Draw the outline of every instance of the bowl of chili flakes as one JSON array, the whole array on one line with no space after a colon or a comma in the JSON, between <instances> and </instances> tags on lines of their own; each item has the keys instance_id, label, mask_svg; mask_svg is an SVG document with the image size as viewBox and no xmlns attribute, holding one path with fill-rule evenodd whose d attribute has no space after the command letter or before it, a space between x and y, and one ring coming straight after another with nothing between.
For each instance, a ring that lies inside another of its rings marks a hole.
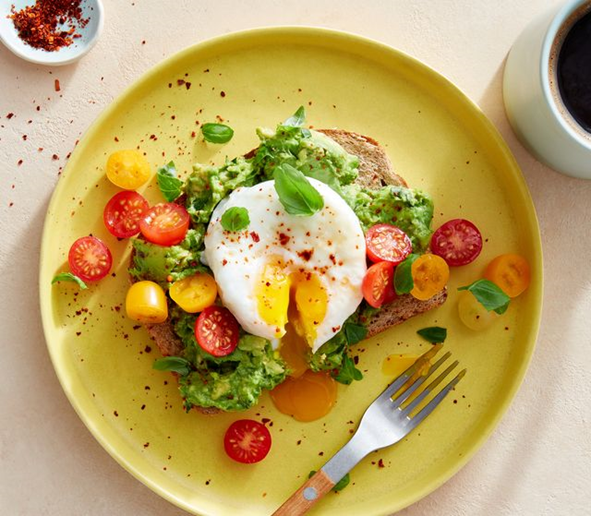
<instances>
[{"instance_id":1,"label":"bowl of chili flakes","mask_svg":"<svg viewBox=\"0 0 591 516\"><path fill-rule=\"evenodd\" d=\"M104 11L101 0L16 0L13 2L2 2L0 9L0 41L17 56L34 63L54 66L70 64L88 53L98 40L103 27Z\"/></svg>"}]
</instances>

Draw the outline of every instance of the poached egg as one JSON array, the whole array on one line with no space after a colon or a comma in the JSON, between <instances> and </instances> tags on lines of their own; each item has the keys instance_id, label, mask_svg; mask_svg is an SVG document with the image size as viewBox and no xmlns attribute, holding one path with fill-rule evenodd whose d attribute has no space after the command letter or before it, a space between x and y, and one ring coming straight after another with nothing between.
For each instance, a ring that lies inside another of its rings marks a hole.
<instances>
[{"instance_id":1,"label":"poached egg","mask_svg":"<svg viewBox=\"0 0 591 516\"><path fill-rule=\"evenodd\" d=\"M251 187L239 187L219 203L213 212L205 237L204 259L213 272L223 304L231 311L245 331L272 341L275 346L295 336L315 352L341 329L345 321L357 308L363 298L361 287L367 268L364 234L357 216L344 200L326 184L308 177L311 184L323 197L324 207L311 216L295 216L287 213L280 201L273 180L264 182ZM234 232L224 230L220 221L225 211L233 207L247 208L250 222L246 229Z\"/></svg>"}]
</instances>

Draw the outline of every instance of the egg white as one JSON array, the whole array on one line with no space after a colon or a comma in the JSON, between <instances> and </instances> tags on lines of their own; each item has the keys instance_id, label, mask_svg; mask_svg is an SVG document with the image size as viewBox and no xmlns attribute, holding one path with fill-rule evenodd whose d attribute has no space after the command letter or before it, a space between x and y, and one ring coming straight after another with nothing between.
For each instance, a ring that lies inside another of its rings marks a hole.
<instances>
[{"instance_id":1,"label":"egg white","mask_svg":"<svg viewBox=\"0 0 591 516\"><path fill-rule=\"evenodd\" d=\"M204 258L213 272L223 304L231 311L246 332L277 342L276 327L262 320L258 312L257 283L271 257L280 257L290 273L303 268L317 275L327 294L327 311L324 319L317 327L316 337L312 345L313 352L338 332L347 318L356 310L362 300L361 284L367 268L364 235L357 216L342 198L326 184L310 178L310 182L322 196L324 201L324 208L312 216L295 216L287 213L280 202L272 180L252 186L238 188L218 204L214 211L206 232ZM245 230L237 232L224 231L220 221L223 214L230 207L242 207L248 209L250 224Z\"/></svg>"}]
</instances>

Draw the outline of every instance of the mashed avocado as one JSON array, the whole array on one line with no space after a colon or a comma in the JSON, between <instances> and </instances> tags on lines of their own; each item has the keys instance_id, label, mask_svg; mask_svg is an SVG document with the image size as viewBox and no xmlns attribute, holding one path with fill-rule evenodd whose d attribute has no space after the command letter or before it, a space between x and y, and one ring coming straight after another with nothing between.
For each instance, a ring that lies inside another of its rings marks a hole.
<instances>
[{"instance_id":1,"label":"mashed avocado","mask_svg":"<svg viewBox=\"0 0 591 516\"><path fill-rule=\"evenodd\" d=\"M433 203L430 197L425 193L400 186L389 185L377 190L362 188L356 185L351 185L343 189L343 195L358 217L365 232L372 226L379 223L388 223L400 227L411 239L414 252L422 252L428 247L432 232L431 227L431 222L433 215Z\"/></svg>"},{"instance_id":2,"label":"mashed avocado","mask_svg":"<svg viewBox=\"0 0 591 516\"><path fill-rule=\"evenodd\" d=\"M134 250L133 259L133 266L127 271L135 280L149 280L157 283L167 289L170 277L175 281L185 278L205 269L200 262L200 258L205 230L205 226L201 224L194 224L192 229L188 231L184 240L178 245L167 247L157 245L140 238L136 238L132 242Z\"/></svg>"},{"instance_id":3,"label":"mashed avocado","mask_svg":"<svg viewBox=\"0 0 591 516\"><path fill-rule=\"evenodd\" d=\"M293 127L278 126L276 131L258 128L257 133L261 142L254 159L254 166L261 169L265 179L272 179L275 168L286 163L291 165L308 176L324 182L340 193L340 187L351 183L358 177L358 158L348 153L338 144L333 140L325 135L316 131Z\"/></svg>"},{"instance_id":4,"label":"mashed avocado","mask_svg":"<svg viewBox=\"0 0 591 516\"><path fill-rule=\"evenodd\" d=\"M193 172L186 182L185 191L187 196L186 207L194 223L200 223L207 224L216 205L232 191L241 186L251 186L257 182L257 172L253 166L252 161L243 157L238 157L218 167L195 164L193 168Z\"/></svg>"},{"instance_id":5,"label":"mashed avocado","mask_svg":"<svg viewBox=\"0 0 591 516\"><path fill-rule=\"evenodd\" d=\"M194 334L195 315L190 315L174 307L173 311L174 329L185 345L184 357L194 365L195 371L180 379L180 390L185 402L185 407L188 411L193 405L204 407L216 407L226 411L245 410L256 404L263 389L269 390L285 380L286 372L283 363L266 339L246 334L242 335L235 351L224 357L214 357L203 350L196 341Z\"/></svg>"},{"instance_id":6,"label":"mashed avocado","mask_svg":"<svg viewBox=\"0 0 591 516\"><path fill-rule=\"evenodd\" d=\"M207 269L200 263L205 230L215 206L232 191L241 186L250 186L273 178L276 167L286 163L327 184L343 197L358 216L364 231L376 223L392 223L404 230L411 239L415 252L425 251L430 239L433 204L430 198L422 192L398 186L386 186L374 191L354 184L358 174L358 158L346 152L338 143L321 133L301 127L301 123L290 124L288 120L273 130L257 129L261 142L257 150L244 157L228 160L221 166L194 165L193 172L184 185L185 204L193 223L184 241L174 247L161 247L136 238L133 243L135 253L130 273L137 280L152 280L168 288L170 278L175 281ZM187 314L171 302L170 321L185 347L183 355L193 365L193 371L178 380L187 410L193 406L214 407L229 411L247 409L256 404L263 389L271 389L285 380L287 372L284 363L267 340L243 333L235 351L224 357L212 357L197 344L194 334L195 315ZM348 347L356 341L343 329L310 357L310 367L314 370L338 371L337 380L346 384L362 376L347 353ZM368 306L364 301L348 323L363 326Z\"/></svg>"}]
</instances>

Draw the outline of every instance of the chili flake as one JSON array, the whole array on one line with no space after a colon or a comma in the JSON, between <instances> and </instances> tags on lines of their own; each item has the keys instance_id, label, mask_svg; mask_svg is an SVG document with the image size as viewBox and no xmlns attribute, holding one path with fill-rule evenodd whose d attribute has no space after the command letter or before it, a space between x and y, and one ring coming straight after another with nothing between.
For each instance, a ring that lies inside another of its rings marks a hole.
<instances>
[{"instance_id":1,"label":"chili flake","mask_svg":"<svg viewBox=\"0 0 591 516\"><path fill-rule=\"evenodd\" d=\"M76 28L84 28L90 19L82 17L81 4L83 0L36 0L34 5L25 7L18 11L12 4L10 17L13 21L19 37L30 46L47 51L56 51L63 47L71 45L75 39L81 37ZM65 25L69 25L67 31Z\"/></svg>"}]
</instances>

